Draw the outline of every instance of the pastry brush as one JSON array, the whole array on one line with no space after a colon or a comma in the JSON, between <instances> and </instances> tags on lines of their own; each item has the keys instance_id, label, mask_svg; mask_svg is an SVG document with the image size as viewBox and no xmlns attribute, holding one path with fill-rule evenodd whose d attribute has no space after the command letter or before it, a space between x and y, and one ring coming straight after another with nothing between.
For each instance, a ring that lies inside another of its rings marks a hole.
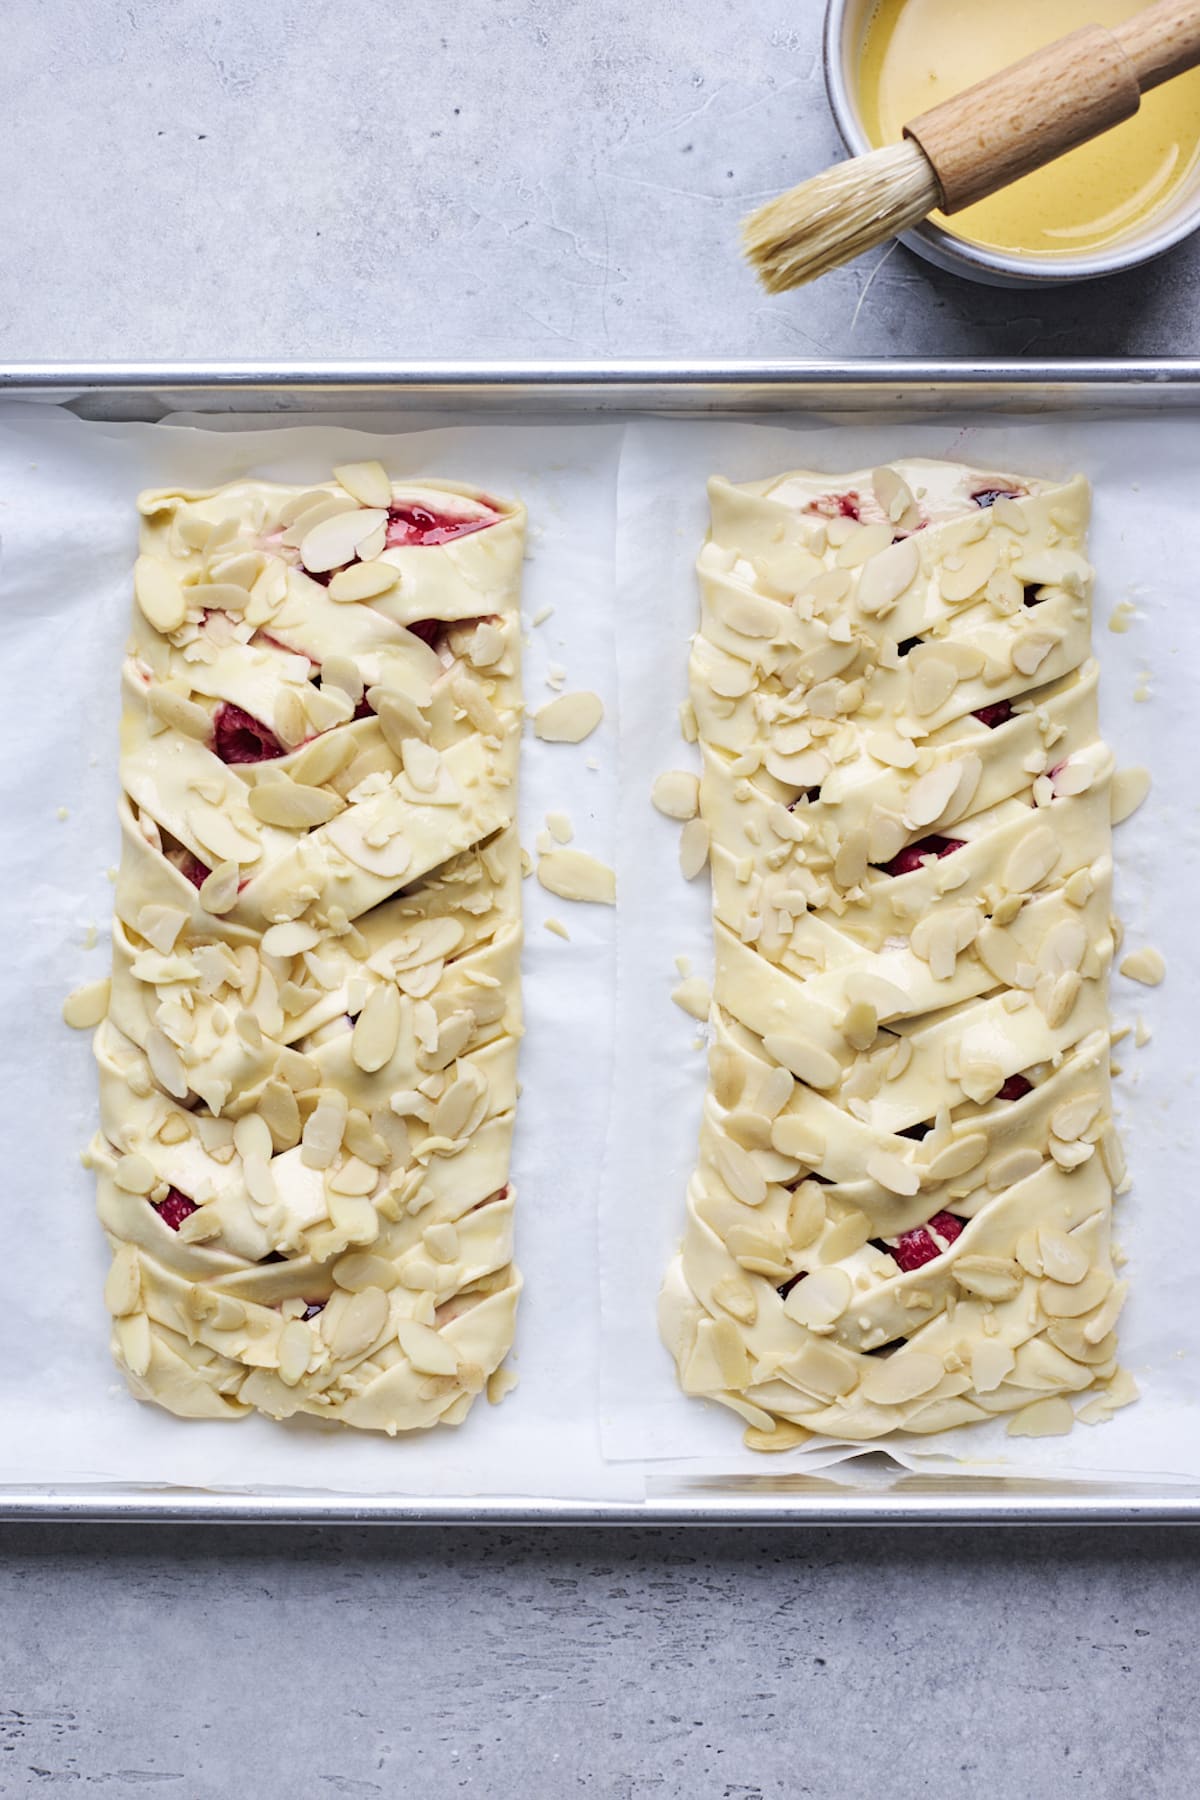
<instances>
[{"instance_id":1,"label":"pastry brush","mask_svg":"<svg viewBox=\"0 0 1200 1800\"><path fill-rule=\"evenodd\" d=\"M1200 0L1161 0L1110 29L1092 25L1079 29L927 111L906 125L902 141L843 163L781 195L749 216L742 227L746 254L768 291L777 292L804 284L915 225L935 210L953 215L1127 119L1138 110L1141 94L1200 64Z\"/></svg>"}]
</instances>

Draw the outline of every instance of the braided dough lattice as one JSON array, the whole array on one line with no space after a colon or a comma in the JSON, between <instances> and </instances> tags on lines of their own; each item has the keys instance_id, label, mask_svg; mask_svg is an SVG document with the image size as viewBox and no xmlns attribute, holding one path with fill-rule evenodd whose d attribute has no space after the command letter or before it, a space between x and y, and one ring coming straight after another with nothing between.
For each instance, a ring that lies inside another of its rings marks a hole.
<instances>
[{"instance_id":1,"label":"braided dough lattice","mask_svg":"<svg viewBox=\"0 0 1200 1800\"><path fill-rule=\"evenodd\" d=\"M107 1287L116 1354L136 1394L189 1417L307 1413L389 1433L460 1420L510 1346L520 1279L510 1257L513 1196L508 1180L519 1025L520 870L514 818L520 709L518 599L524 511L446 483L392 485L379 464L361 464L310 491L245 480L211 493L146 493L133 634L123 674L121 853L109 1012L96 1034L103 1126L92 1147L102 1222L115 1255Z\"/></svg>"},{"instance_id":2,"label":"braided dough lattice","mask_svg":"<svg viewBox=\"0 0 1200 1800\"><path fill-rule=\"evenodd\" d=\"M1029 1431L1063 1430L1073 1416L1064 1396L1113 1379L1122 1284L1115 1282L1108 1238L1113 1188L1125 1179L1110 1109L1107 980L1111 956L1110 753L1098 737L1085 539L1088 488L984 475L956 464L910 461L837 479L800 473L742 487L712 481L712 531L699 559L703 621L691 655L691 692L703 758L701 814L710 834L716 946L711 1074L682 1250L665 1283L660 1323L686 1391L721 1401L745 1418L752 1448L783 1449L813 1432L866 1440L898 1428L925 1433L1021 1408Z\"/></svg>"}]
</instances>

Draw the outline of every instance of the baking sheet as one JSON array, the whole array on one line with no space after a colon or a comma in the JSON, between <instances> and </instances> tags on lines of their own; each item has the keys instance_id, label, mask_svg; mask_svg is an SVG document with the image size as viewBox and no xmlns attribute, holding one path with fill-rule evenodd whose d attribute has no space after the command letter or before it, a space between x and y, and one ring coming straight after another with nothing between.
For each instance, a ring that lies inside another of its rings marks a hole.
<instances>
[{"instance_id":1,"label":"baking sheet","mask_svg":"<svg viewBox=\"0 0 1200 1800\"><path fill-rule=\"evenodd\" d=\"M961 416L921 423L801 417L784 428L731 421L642 421L630 427L622 447L617 622L622 717L618 873L621 909L614 1130L602 1207L603 1309L602 1429L606 1457L727 1476L819 1468L880 1452L880 1443L849 1449L821 1441L770 1460L741 1449L741 1422L714 1403L681 1400L653 1318L658 1281L680 1238L703 1092L707 1033L669 1001L680 953L707 976L712 959L707 877L685 885L677 867L678 827L652 812L648 796L655 774L666 767L699 767L698 756L681 741L675 709L687 692L685 653L699 607L691 564L707 528L706 478L716 471L738 482L804 466L844 472L906 454L951 458L990 469L1063 478L1081 469L1095 486L1090 556L1097 569L1094 648L1101 665L1101 722L1121 764L1146 763L1155 775L1150 800L1116 832L1117 905L1130 945L1152 941L1167 957L1168 981L1153 992L1114 973L1111 1005L1118 1024L1142 1014L1154 1035L1143 1050L1122 1043L1115 1104L1135 1186L1117 1205L1116 1238L1128 1253L1131 1296L1120 1325L1121 1353L1144 1397L1107 1423L1055 1439L1008 1438L1003 1419L938 1435L887 1439L886 1452L903 1467L1075 1478L1137 1477L1160 1481L1200 1479L1200 1433L1196 1429L1198 1257L1194 1213L1196 1070L1188 998L1196 974L1195 914L1200 848L1194 781L1200 630L1195 571L1200 567L1200 514L1195 505L1200 446L1194 417L965 422ZM1106 628L1115 606L1129 599L1136 611L1126 634ZM1144 681L1152 697L1134 700Z\"/></svg>"},{"instance_id":2,"label":"baking sheet","mask_svg":"<svg viewBox=\"0 0 1200 1800\"><path fill-rule=\"evenodd\" d=\"M9 1307L0 1316L0 1486L140 1484L411 1498L539 1496L613 1506L692 1490L726 1495L818 1467L810 1452L768 1461L741 1452L736 1418L680 1396L654 1328L654 1293L680 1228L705 1070L694 1023L670 1005L674 955L687 949L700 973L710 958L707 891L678 877L674 828L648 808L652 775L688 759L673 727L696 605L690 566L705 527L704 478L715 469L740 479L807 462L837 468L901 452L964 456L1057 474L1082 466L1097 484L1098 631L1106 725L1122 760L1152 762L1158 783L1149 805L1118 834L1122 912L1165 950L1172 970L1164 990L1114 997L1119 1016L1140 1004L1157 1035L1130 1063L1123 1102L1142 1092L1127 1140L1137 1184L1120 1214L1134 1285L1123 1348L1148 1397L1107 1426L1059 1441L957 1444L969 1471L1182 1478L1200 1473L1188 1388L1195 1346L1186 1293L1190 1143L1186 1049L1166 1010L1188 976L1186 914L1198 862L1184 753L1173 780L1155 746L1187 743L1188 566L1197 548L1189 520L1195 417L963 427L961 421L862 428L799 416L787 430L723 422L479 426L391 435L265 430L275 422L239 417L253 437L167 427L87 425L41 406L0 405L0 625L13 696L0 725L11 787L4 820L6 962L0 974L1 1123L11 1150L6 1235ZM130 1401L107 1356L100 1292L106 1257L77 1151L93 1129L96 1099L86 1042L55 1023L64 989L103 971L111 890L102 873L115 856L116 670L126 627L136 488L168 479L219 480L247 470L309 480L338 459L380 452L397 473L436 472L523 494L534 520L523 611L556 610L526 648L526 697L536 707L550 661L566 665L568 685L599 688L610 710L601 734L582 747L526 745L522 815L527 843L552 805L572 813L580 846L619 860L620 914L568 906L527 883L527 1028L514 1171L519 1186L518 1255L527 1279L515 1358L522 1385L499 1410L478 1407L460 1430L391 1443L299 1423L186 1424ZM1142 583L1134 629L1118 639L1101 626L1131 582ZM857 1456L829 1475L876 1492L890 1477ZM914 1468L951 1467L943 1451L915 1439ZM611 1092L614 1124L598 1234L597 1203ZM546 936L539 921L552 910L568 921L570 945ZM1140 667L1152 668L1152 705L1130 700ZM615 662L623 714L618 792ZM100 926L99 947L83 950L89 920ZM614 983L614 928L619 925L621 982Z\"/></svg>"},{"instance_id":3,"label":"baking sheet","mask_svg":"<svg viewBox=\"0 0 1200 1800\"><path fill-rule=\"evenodd\" d=\"M567 905L526 882L525 1038L513 1170L518 1190L517 1257L526 1279L514 1360L521 1384L498 1409L479 1401L462 1427L396 1441L298 1419L282 1426L260 1418L198 1426L131 1400L109 1357L101 1292L108 1256L94 1213L93 1181L77 1158L95 1128L96 1094L88 1041L59 1022L68 988L107 972L111 887L104 873L119 854L115 813L119 662L128 627L138 488L175 482L208 485L249 471L294 482L326 477L332 463L380 455L395 475L439 474L526 499L532 520L521 611L529 621L547 606L553 615L526 634L525 689L531 710L552 695L545 678L553 662L567 669L567 685L596 688L609 709L605 725L581 747L529 741L522 768L522 841L530 843L550 807L572 815L578 845L612 861L614 783L586 763L614 769L616 726L611 612L618 427L503 425L386 435L319 427L228 434L165 426L84 424L54 408L0 406L0 642L9 685L0 730L7 793L0 831L5 880L0 897L1 1132L9 1154L3 1204L6 1297L0 1315L0 1484L144 1484L263 1490L311 1489L392 1496L491 1495L641 1497L638 1471L602 1465L596 1440L596 1193L608 1120L615 915L607 908ZM570 943L547 935L540 922L548 912L569 916ZM83 948L92 922L100 942Z\"/></svg>"}]
</instances>

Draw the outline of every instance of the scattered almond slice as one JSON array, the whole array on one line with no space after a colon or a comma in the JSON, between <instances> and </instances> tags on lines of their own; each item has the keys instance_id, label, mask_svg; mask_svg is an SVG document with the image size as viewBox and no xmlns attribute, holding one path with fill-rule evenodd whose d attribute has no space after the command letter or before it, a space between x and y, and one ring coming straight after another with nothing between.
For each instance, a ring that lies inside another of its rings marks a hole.
<instances>
[{"instance_id":1,"label":"scattered almond slice","mask_svg":"<svg viewBox=\"0 0 1200 1800\"><path fill-rule=\"evenodd\" d=\"M699 808L699 777L687 771L674 770L661 773L655 780L652 790L652 802L656 809L666 817L683 822L696 818Z\"/></svg>"},{"instance_id":2,"label":"scattered almond slice","mask_svg":"<svg viewBox=\"0 0 1200 1800\"><path fill-rule=\"evenodd\" d=\"M540 707L534 715L535 734L544 741L576 744L585 740L600 724L604 716L604 706L599 696L588 689L561 695Z\"/></svg>"},{"instance_id":3,"label":"scattered almond slice","mask_svg":"<svg viewBox=\"0 0 1200 1800\"><path fill-rule=\"evenodd\" d=\"M536 873L541 886L558 897L574 901L612 905L616 904L616 876L612 869L587 853L571 849L557 849L539 858Z\"/></svg>"},{"instance_id":4,"label":"scattered almond slice","mask_svg":"<svg viewBox=\"0 0 1200 1800\"><path fill-rule=\"evenodd\" d=\"M544 929L554 935L569 942L569 933L565 925L555 917L547 917L543 922Z\"/></svg>"},{"instance_id":5,"label":"scattered almond slice","mask_svg":"<svg viewBox=\"0 0 1200 1800\"><path fill-rule=\"evenodd\" d=\"M69 994L63 1005L62 1014L65 1023L74 1029L83 1030L93 1029L104 1019L108 1010L111 983L107 977L83 985Z\"/></svg>"},{"instance_id":6,"label":"scattered almond slice","mask_svg":"<svg viewBox=\"0 0 1200 1800\"><path fill-rule=\"evenodd\" d=\"M673 1002L692 1017L702 1023L708 1020L711 1003L711 991L708 983L702 977L696 976L684 980L671 991L671 998Z\"/></svg>"},{"instance_id":7,"label":"scattered almond slice","mask_svg":"<svg viewBox=\"0 0 1200 1800\"><path fill-rule=\"evenodd\" d=\"M1150 791L1151 777L1149 770L1139 764L1117 770L1112 777L1110 792L1110 808L1111 820L1114 825L1124 822L1141 806Z\"/></svg>"},{"instance_id":8,"label":"scattered almond slice","mask_svg":"<svg viewBox=\"0 0 1200 1800\"><path fill-rule=\"evenodd\" d=\"M1157 986L1164 980L1166 969L1165 960L1160 952L1152 946L1144 946L1129 952L1124 956L1119 965L1122 974L1144 985Z\"/></svg>"}]
</instances>

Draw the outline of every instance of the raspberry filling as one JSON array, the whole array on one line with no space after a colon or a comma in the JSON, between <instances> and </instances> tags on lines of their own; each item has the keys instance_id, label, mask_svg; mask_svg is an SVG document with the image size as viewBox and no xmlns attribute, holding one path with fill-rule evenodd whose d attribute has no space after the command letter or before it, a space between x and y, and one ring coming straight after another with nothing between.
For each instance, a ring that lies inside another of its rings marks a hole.
<instances>
[{"instance_id":1,"label":"raspberry filling","mask_svg":"<svg viewBox=\"0 0 1200 1800\"><path fill-rule=\"evenodd\" d=\"M1003 498L1016 500L1024 496L1025 490L1021 489L990 487L984 487L972 493L971 498L978 508L985 509L992 507L998 499Z\"/></svg>"},{"instance_id":2,"label":"raspberry filling","mask_svg":"<svg viewBox=\"0 0 1200 1800\"><path fill-rule=\"evenodd\" d=\"M173 1186L169 1190L166 1198L158 1204L151 1202L153 1209L173 1231L178 1232L183 1222L199 1209L193 1201Z\"/></svg>"},{"instance_id":3,"label":"raspberry filling","mask_svg":"<svg viewBox=\"0 0 1200 1800\"><path fill-rule=\"evenodd\" d=\"M190 852L184 850L175 865L183 876L198 890L211 872L208 866Z\"/></svg>"},{"instance_id":4,"label":"raspberry filling","mask_svg":"<svg viewBox=\"0 0 1200 1800\"><path fill-rule=\"evenodd\" d=\"M439 647L440 639L446 628L446 621L431 618L419 620L408 624L405 628L435 650Z\"/></svg>"},{"instance_id":5,"label":"raspberry filling","mask_svg":"<svg viewBox=\"0 0 1200 1800\"><path fill-rule=\"evenodd\" d=\"M288 753L271 730L231 702L222 702L214 714L214 751L226 765L257 763L278 758Z\"/></svg>"},{"instance_id":6,"label":"raspberry filling","mask_svg":"<svg viewBox=\"0 0 1200 1800\"><path fill-rule=\"evenodd\" d=\"M877 865L886 873L894 877L902 876L920 869L929 857L940 859L956 851L964 845L964 841L933 834L906 846L886 864Z\"/></svg>"},{"instance_id":7,"label":"raspberry filling","mask_svg":"<svg viewBox=\"0 0 1200 1800\"><path fill-rule=\"evenodd\" d=\"M827 518L847 517L857 522L861 520L861 506L860 497L857 491L853 490L843 494L829 494L809 503L806 510Z\"/></svg>"},{"instance_id":8,"label":"raspberry filling","mask_svg":"<svg viewBox=\"0 0 1200 1800\"><path fill-rule=\"evenodd\" d=\"M885 1242L885 1247L903 1272L912 1272L940 1256L946 1248L956 1240L964 1229L964 1221L951 1213L939 1212L930 1219L927 1225L904 1232L892 1242Z\"/></svg>"},{"instance_id":9,"label":"raspberry filling","mask_svg":"<svg viewBox=\"0 0 1200 1800\"><path fill-rule=\"evenodd\" d=\"M1014 1074L1005 1081L997 1093L996 1098L1006 1101L1017 1101L1032 1091L1033 1084L1021 1074Z\"/></svg>"},{"instance_id":10,"label":"raspberry filling","mask_svg":"<svg viewBox=\"0 0 1200 1800\"><path fill-rule=\"evenodd\" d=\"M1011 701L1002 700L976 710L972 715L990 729L994 729L1006 723L1014 716Z\"/></svg>"},{"instance_id":11,"label":"raspberry filling","mask_svg":"<svg viewBox=\"0 0 1200 1800\"><path fill-rule=\"evenodd\" d=\"M497 521L499 515L492 513L485 517L465 516L439 512L423 505L401 503L388 507L387 547L438 546L489 527Z\"/></svg>"}]
</instances>

